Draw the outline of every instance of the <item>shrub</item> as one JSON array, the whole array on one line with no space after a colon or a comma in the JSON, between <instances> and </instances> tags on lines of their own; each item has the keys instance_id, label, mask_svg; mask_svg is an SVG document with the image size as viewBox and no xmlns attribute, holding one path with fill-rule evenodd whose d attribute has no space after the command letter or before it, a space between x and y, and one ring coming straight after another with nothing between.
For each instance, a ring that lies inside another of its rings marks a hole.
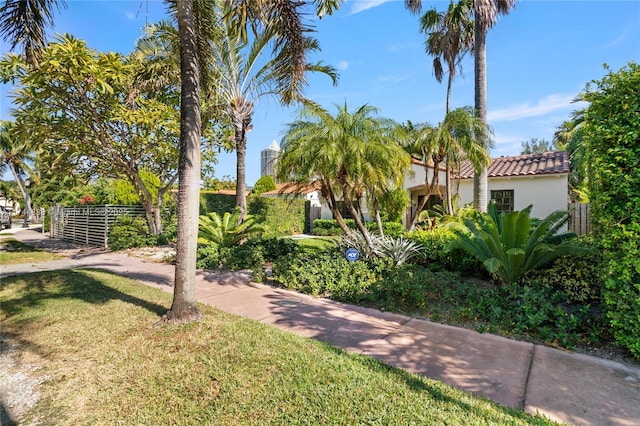
<instances>
[{"instance_id":1,"label":"shrub","mask_svg":"<svg viewBox=\"0 0 640 426\"><path fill-rule=\"evenodd\" d=\"M550 287L556 290L563 291L567 297L567 302L571 303L578 302L595 302L599 301L602 284L602 282L599 276L598 263L593 259L570 257L566 256L555 260L549 268L538 271L532 274L532 278L544 286Z\"/></svg>"},{"instance_id":2,"label":"shrub","mask_svg":"<svg viewBox=\"0 0 640 426\"><path fill-rule=\"evenodd\" d=\"M432 268L439 266L447 270L467 274L475 275L481 273L485 270L482 263L462 249L455 248L453 243L457 237L451 230L445 227L437 227L429 230L414 230L407 234L407 238L418 243L423 247L424 263Z\"/></svg>"},{"instance_id":3,"label":"shrub","mask_svg":"<svg viewBox=\"0 0 640 426\"><path fill-rule=\"evenodd\" d=\"M589 343L601 340L603 333L603 318L588 305L568 305L564 303L566 296L562 291L557 291L538 282L533 282L524 286L516 284L490 289L467 299L468 309L464 315L479 321L485 321L490 325L488 329L492 331L499 329L504 333L523 335L542 340L548 343L554 343L571 350L578 343ZM482 326L481 331L488 328Z\"/></svg>"},{"instance_id":4,"label":"shrub","mask_svg":"<svg viewBox=\"0 0 640 426\"><path fill-rule=\"evenodd\" d=\"M378 280L378 274L366 261L349 262L342 255L335 252L325 252L312 257L303 254L288 258L282 258L275 262L273 268L274 278L286 288L317 296L325 296L347 302L357 302L368 299L371 285Z\"/></svg>"},{"instance_id":5,"label":"shrub","mask_svg":"<svg viewBox=\"0 0 640 426\"><path fill-rule=\"evenodd\" d=\"M313 231L314 235L319 236L335 236L342 235L343 232L335 219L315 219L314 222Z\"/></svg>"},{"instance_id":6,"label":"shrub","mask_svg":"<svg viewBox=\"0 0 640 426\"><path fill-rule=\"evenodd\" d=\"M380 247L381 255L392 260L394 267L401 265L417 257L424 257L422 252L423 248L420 244L402 237L396 238L384 238L381 242Z\"/></svg>"},{"instance_id":7,"label":"shrub","mask_svg":"<svg viewBox=\"0 0 640 426\"><path fill-rule=\"evenodd\" d=\"M150 246L156 244L156 237L149 234L148 225L146 219L141 216L136 216L122 215L117 217L110 231L108 241L108 246L113 250L121 250L126 248Z\"/></svg>"},{"instance_id":8,"label":"shrub","mask_svg":"<svg viewBox=\"0 0 640 426\"><path fill-rule=\"evenodd\" d=\"M640 174L637 169L640 164L640 96L640 65L631 62L616 73L605 67L608 72L601 80L590 83L580 97L590 104L583 112L585 164L587 168L593 230L601 245L604 260L601 275L604 285L603 295L608 317L617 343L629 349L636 357L640 358L640 248Z\"/></svg>"},{"instance_id":9,"label":"shrub","mask_svg":"<svg viewBox=\"0 0 640 426\"><path fill-rule=\"evenodd\" d=\"M199 244L197 248L196 259L196 266L198 269L209 270L214 270L220 267L221 262L220 255L220 250L218 245L214 243L207 244Z\"/></svg>"},{"instance_id":10,"label":"shrub","mask_svg":"<svg viewBox=\"0 0 640 426\"><path fill-rule=\"evenodd\" d=\"M256 218L256 222L263 227L263 236L270 237L288 236L303 233L305 226L305 200L295 199L270 198L255 196L250 196L247 200L247 208L249 213Z\"/></svg>"},{"instance_id":11,"label":"shrub","mask_svg":"<svg viewBox=\"0 0 640 426\"><path fill-rule=\"evenodd\" d=\"M537 269L564 255L585 255L588 250L575 243L573 233L560 233L560 229L566 224L569 214L565 211L555 211L534 226L530 217L531 206L511 213L498 213L496 203L492 200L489 205L487 213L478 213L475 218L465 218L462 225L457 222L447 225L459 238L453 242L455 248L462 248L483 263L486 269L505 285L517 282L529 271Z\"/></svg>"},{"instance_id":12,"label":"shrub","mask_svg":"<svg viewBox=\"0 0 640 426\"><path fill-rule=\"evenodd\" d=\"M389 237L396 238L401 236L405 234L405 229L402 223L392 222L382 222L383 233L385 237ZM366 226L369 231L373 233L378 233L378 225L374 222L367 222Z\"/></svg>"},{"instance_id":13,"label":"shrub","mask_svg":"<svg viewBox=\"0 0 640 426\"><path fill-rule=\"evenodd\" d=\"M392 268L388 270L383 279L378 282L374 287L375 300L390 310L397 310L409 312L414 312L424 308L426 304L425 290L435 283L434 273L429 270L418 265L403 265L405 266Z\"/></svg>"},{"instance_id":14,"label":"shrub","mask_svg":"<svg viewBox=\"0 0 640 426\"><path fill-rule=\"evenodd\" d=\"M282 238L272 237L270 238L251 240L249 243L257 245L261 248L263 256L266 261L272 262L282 257L293 256L300 250L300 248L297 242L290 238Z\"/></svg>"},{"instance_id":15,"label":"shrub","mask_svg":"<svg viewBox=\"0 0 640 426\"><path fill-rule=\"evenodd\" d=\"M221 253L222 255L222 263L225 268L232 270L239 270L248 269L261 271L264 261L261 248L259 246L252 244L241 244L229 248Z\"/></svg>"},{"instance_id":16,"label":"shrub","mask_svg":"<svg viewBox=\"0 0 640 426\"><path fill-rule=\"evenodd\" d=\"M199 228L198 241L203 244L214 243L223 248L230 247L241 243L251 236L262 233L262 227L256 224L255 217L248 215L242 223L236 223L240 214L239 209L235 209L233 213L226 212L222 217L217 213L213 212L199 217Z\"/></svg>"}]
</instances>

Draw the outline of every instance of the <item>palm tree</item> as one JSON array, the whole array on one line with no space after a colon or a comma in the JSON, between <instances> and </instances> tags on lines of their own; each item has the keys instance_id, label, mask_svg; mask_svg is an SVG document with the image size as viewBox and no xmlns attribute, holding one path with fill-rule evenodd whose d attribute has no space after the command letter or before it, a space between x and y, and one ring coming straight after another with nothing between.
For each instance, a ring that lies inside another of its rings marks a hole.
<instances>
[{"instance_id":1,"label":"palm tree","mask_svg":"<svg viewBox=\"0 0 640 426\"><path fill-rule=\"evenodd\" d=\"M475 107L478 118L487 126L487 87L486 64L486 36L489 30L496 22L499 14L507 14L512 10L515 5L516 0L474 0L474 64L475 86ZM487 168L483 167L475 170L474 179L474 207L480 211L486 212L488 201L488 177ZM488 140L485 140L485 146L488 146Z\"/></svg>"},{"instance_id":2,"label":"palm tree","mask_svg":"<svg viewBox=\"0 0 640 426\"><path fill-rule=\"evenodd\" d=\"M34 181L39 181L38 177L30 165L35 159L30 146L29 142L18 138L12 130L14 127L14 123L10 121L4 120L0 122L0 172L6 167L8 167L13 177L19 191L24 201L25 212L31 209L29 198L27 192L25 179L29 178Z\"/></svg>"},{"instance_id":3,"label":"palm tree","mask_svg":"<svg viewBox=\"0 0 640 426\"><path fill-rule=\"evenodd\" d=\"M217 90L213 95L212 104L219 105L232 124L237 158L236 191L236 205L239 209L238 221L243 221L247 215L246 196L246 160L247 134L252 128L252 118L256 102L261 98L267 96L277 96L283 105L301 99L302 84L294 83L291 78L294 72L293 68L300 65L289 60L287 52L277 51L271 60L264 62L265 51L271 46L277 43L280 34L272 29L267 28L257 33L249 43L245 43L239 35L236 28L223 20L222 14L219 19L224 25L224 35L212 44L214 60L215 80L218 84ZM320 63L313 64L303 63L303 71L321 72L330 76L335 86L337 82L337 75L334 68ZM319 46L315 38L303 37L303 47L305 54L319 50Z\"/></svg>"},{"instance_id":4,"label":"palm tree","mask_svg":"<svg viewBox=\"0 0 640 426\"><path fill-rule=\"evenodd\" d=\"M414 140L414 144L418 147L425 170L425 183L428 191L414 213L410 229L414 228L418 220L419 215L427 203L430 196L437 193L439 186L439 172L442 162L446 167L446 201L445 212L452 213L452 203L450 178L451 170L457 168L462 160L468 160L476 167L486 167L490 161L489 153L483 141L488 139L485 134L487 127L476 117L472 107L462 107L448 113L443 121L435 127L425 126L419 130ZM429 182L429 169L434 170Z\"/></svg>"},{"instance_id":5,"label":"palm tree","mask_svg":"<svg viewBox=\"0 0 640 426\"><path fill-rule=\"evenodd\" d=\"M368 246L372 248L372 240L357 208L357 201L365 195L368 188L371 192L370 197L388 189L401 180L410 166L410 157L396 142L396 123L387 119L374 117L378 109L368 105L363 105L351 114L348 110L346 103L341 107L336 105L338 112L335 117L319 105L307 102L301 116L310 120L299 120L291 124L283 140L281 155L276 165L278 177L283 180L288 180L292 177L301 184L318 183L321 195L326 202L344 233L348 235L349 231L338 204L338 198L341 198Z\"/></svg>"},{"instance_id":6,"label":"palm tree","mask_svg":"<svg viewBox=\"0 0 640 426\"><path fill-rule=\"evenodd\" d=\"M178 235L173 305L164 319L168 321L186 321L200 316L195 303L195 271L199 207L201 118L200 113L200 66L206 67L208 43L211 39L209 30L214 27L212 8L221 3L213 2L197 2L193 0L167 0L178 22L181 71L181 121L178 205ZM246 29L249 22L255 29L259 24L277 29L280 35L273 49L281 51L293 65L291 74L288 78L293 86L304 84L305 61L304 34L312 29L303 22L302 7L308 4L307 0L227 0L228 12L227 18L236 24L246 40ZM13 49L21 43L27 56L34 57L32 53L44 46L46 26L52 23L52 11L60 4L51 0L8 0L0 10L0 35L11 44ZM339 7L341 0L314 0L316 15L320 17L331 13Z\"/></svg>"},{"instance_id":7,"label":"palm tree","mask_svg":"<svg viewBox=\"0 0 640 426\"><path fill-rule=\"evenodd\" d=\"M444 74L443 59L447 66L448 74L446 104L446 113L449 113L452 82L455 76L456 70L465 54L473 49L473 34L472 5L471 0L459 0L458 4L451 1L446 13L440 12L433 8L426 12L420 19L420 28L423 33L428 34L425 44L426 52L434 57L433 64L434 75L438 82L442 82Z\"/></svg>"},{"instance_id":8,"label":"palm tree","mask_svg":"<svg viewBox=\"0 0 640 426\"><path fill-rule=\"evenodd\" d=\"M6 0L0 10L0 34L5 40L9 40L11 51L20 45L27 61L37 68L40 51L46 46L46 27L53 27L53 12L67 6L64 1L50 0Z\"/></svg>"}]
</instances>

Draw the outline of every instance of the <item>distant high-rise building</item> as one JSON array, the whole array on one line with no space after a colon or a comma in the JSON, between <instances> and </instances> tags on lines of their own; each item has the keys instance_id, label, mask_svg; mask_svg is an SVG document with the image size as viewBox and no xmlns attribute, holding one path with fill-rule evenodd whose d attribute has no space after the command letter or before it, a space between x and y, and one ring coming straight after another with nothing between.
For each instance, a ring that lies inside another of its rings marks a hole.
<instances>
[{"instance_id":1,"label":"distant high-rise building","mask_svg":"<svg viewBox=\"0 0 640 426\"><path fill-rule=\"evenodd\" d=\"M261 177L267 175L271 175L275 180L274 168L276 160L280 153L281 149L278 143L274 139L269 147L261 151Z\"/></svg>"}]
</instances>

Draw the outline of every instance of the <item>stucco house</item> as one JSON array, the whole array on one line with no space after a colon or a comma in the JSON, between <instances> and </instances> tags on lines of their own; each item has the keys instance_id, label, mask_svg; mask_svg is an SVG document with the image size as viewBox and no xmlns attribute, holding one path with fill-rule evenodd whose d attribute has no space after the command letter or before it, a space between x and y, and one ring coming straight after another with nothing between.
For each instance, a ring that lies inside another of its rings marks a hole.
<instances>
[{"instance_id":1,"label":"stucco house","mask_svg":"<svg viewBox=\"0 0 640 426\"><path fill-rule=\"evenodd\" d=\"M497 201L499 210L508 212L523 209L532 203L531 217L543 218L554 211L568 209L568 192L569 160L568 153L564 151L494 158L488 169L488 197ZM411 203L407 210L404 222L405 226L410 223L413 214L427 192L425 181L425 172L430 183L434 172L432 167L425 168L422 162L413 159L411 171L406 173L403 187L409 196ZM318 218L332 218L332 213L320 197L317 185L279 184L277 189L260 195L267 197L295 197L310 201L312 206L319 208ZM469 162L463 162L459 172L452 175L452 192L459 195L458 205L462 206L473 203L473 184L474 170ZM446 193L446 175L444 165L439 168L439 183L437 191L440 196L433 197L427 207L431 207L434 203L441 203ZM365 220L372 220L365 203L360 203Z\"/></svg>"},{"instance_id":2,"label":"stucco house","mask_svg":"<svg viewBox=\"0 0 640 426\"><path fill-rule=\"evenodd\" d=\"M543 218L554 211L568 209L568 180L570 169L569 155L566 151L495 158L488 169L488 195L490 199L496 200L500 211L515 211L523 209L532 203L531 217ZM474 171L472 166L468 163L463 163L459 174L460 180L459 193L461 206L473 202L473 183Z\"/></svg>"}]
</instances>

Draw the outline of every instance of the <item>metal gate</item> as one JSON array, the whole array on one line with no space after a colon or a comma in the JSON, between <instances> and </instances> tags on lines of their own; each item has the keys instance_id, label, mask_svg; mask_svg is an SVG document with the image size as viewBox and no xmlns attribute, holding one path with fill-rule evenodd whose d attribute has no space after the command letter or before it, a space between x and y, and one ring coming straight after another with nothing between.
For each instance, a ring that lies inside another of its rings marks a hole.
<instances>
[{"instance_id":1,"label":"metal gate","mask_svg":"<svg viewBox=\"0 0 640 426\"><path fill-rule=\"evenodd\" d=\"M99 246L107 248L108 244L109 233L117 217L122 215L137 216L144 216L145 212L142 206L106 205L92 205L88 206L77 206L69 207L55 206L50 209L50 237L55 238L84 245Z\"/></svg>"}]
</instances>

